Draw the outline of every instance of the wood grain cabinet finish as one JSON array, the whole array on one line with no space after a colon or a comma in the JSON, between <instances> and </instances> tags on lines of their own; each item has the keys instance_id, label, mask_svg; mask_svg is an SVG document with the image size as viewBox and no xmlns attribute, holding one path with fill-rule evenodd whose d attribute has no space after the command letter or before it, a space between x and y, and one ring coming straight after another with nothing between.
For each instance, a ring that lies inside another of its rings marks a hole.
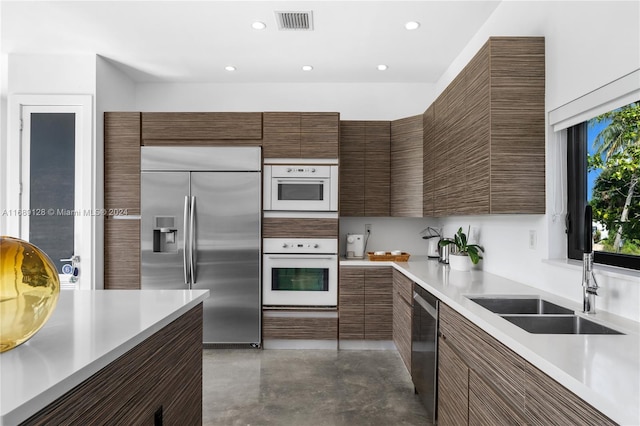
<instances>
[{"instance_id":1,"label":"wood grain cabinet finish","mask_svg":"<svg viewBox=\"0 0 640 426\"><path fill-rule=\"evenodd\" d=\"M154 413L162 409L164 425L202 425L202 303L157 332L21 424L26 425L57 425L68 424L87 425L91 424L154 425Z\"/></svg>"},{"instance_id":2,"label":"wood grain cabinet finish","mask_svg":"<svg viewBox=\"0 0 640 426\"><path fill-rule=\"evenodd\" d=\"M140 220L136 219L122 220L110 218L106 218L104 222L104 238L105 244L104 248L105 252L104 263L104 289L132 289L136 290L140 289Z\"/></svg>"},{"instance_id":3,"label":"wood grain cabinet finish","mask_svg":"<svg viewBox=\"0 0 640 426\"><path fill-rule=\"evenodd\" d=\"M268 158L300 158L335 159L339 157L339 113L331 112L264 112L263 117L263 157Z\"/></svg>"},{"instance_id":4,"label":"wood grain cabinet finish","mask_svg":"<svg viewBox=\"0 0 640 426\"><path fill-rule=\"evenodd\" d=\"M365 121L340 121L340 133L339 204L340 216L364 216L365 208Z\"/></svg>"},{"instance_id":5,"label":"wood grain cabinet finish","mask_svg":"<svg viewBox=\"0 0 640 426\"><path fill-rule=\"evenodd\" d=\"M391 216L404 217L423 217L423 114L396 120L391 122L390 210Z\"/></svg>"},{"instance_id":6,"label":"wood grain cabinet finish","mask_svg":"<svg viewBox=\"0 0 640 426\"><path fill-rule=\"evenodd\" d=\"M339 219L285 218L277 218L268 217L263 218L262 229L262 238L338 238Z\"/></svg>"},{"instance_id":7,"label":"wood grain cabinet finish","mask_svg":"<svg viewBox=\"0 0 640 426\"><path fill-rule=\"evenodd\" d=\"M339 338L343 340L365 340L365 308L364 304L365 272L364 268L358 267L341 267L339 273L339 294L338 298L339 320Z\"/></svg>"},{"instance_id":8,"label":"wood grain cabinet finish","mask_svg":"<svg viewBox=\"0 0 640 426\"><path fill-rule=\"evenodd\" d=\"M490 336L445 304L440 303L439 374L439 424L466 424L459 413L463 405L468 406L468 424L592 425L612 425L617 424L593 407ZM468 376L468 392L466 398L458 388L462 382L459 374L466 369ZM457 390L453 393L454 383Z\"/></svg>"},{"instance_id":9,"label":"wood grain cabinet finish","mask_svg":"<svg viewBox=\"0 0 640 426\"><path fill-rule=\"evenodd\" d=\"M262 140L262 112L143 112L142 116L141 135L144 144L151 144L155 141L169 140L173 141L186 140L226 140L230 141L241 140Z\"/></svg>"},{"instance_id":10,"label":"wood grain cabinet finish","mask_svg":"<svg viewBox=\"0 0 640 426\"><path fill-rule=\"evenodd\" d=\"M436 152L434 139L435 137L435 104L433 104L423 113L423 162L422 166L423 174L423 183L422 187L423 193L423 205L422 207L424 216L434 216L435 206L435 192L436 176L435 171L436 165L435 160Z\"/></svg>"},{"instance_id":11,"label":"wood grain cabinet finish","mask_svg":"<svg viewBox=\"0 0 640 426\"><path fill-rule=\"evenodd\" d=\"M129 215L140 215L140 136L141 114L137 112L105 112L104 118L104 209L126 209Z\"/></svg>"},{"instance_id":12,"label":"wood grain cabinet finish","mask_svg":"<svg viewBox=\"0 0 640 426\"><path fill-rule=\"evenodd\" d=\"M469 424L469 369L466 364L451 347L446 340L441 337L439 338L438 359L438 425L443 426L460 426Z\"/></svg>"},{"instance_id":13,"label":"wood grain cabinet finish","mask_svg":"<svg viewBox=\"0 0 640 426\"><path fill-rule=\"evenodd\" d=\"M345 340L392 340L393 293L392 286L392 271L390 267L351 267L345 266L340 268L339 299L339 338Z\"/></svg>"},{"instance_id":14,"label":"wood grain cabinet finish","mask_svg":"<svg viewBox=\"0 0 640 426\"><path fill-rule=\"evenodd\" d=\"M613 425L617 424L580 398L529 363L526 363L525 404L525 413L530 424L539 425L572 425L579 426L586 425L597 426Z\"/></svg>"},{"instance_id":15,"label":"wood grain cabinet finish","mask_svg":"<svg viewBox=\"0 0 640 426\"><path fill-rule=\"evenodd\" d=\"M456 349L468 366L473 369L495 388L509 404L524 414L524 359L516 354L456 312L444 303L440 303L439 317L441 334L452 347Z\"/></svg>"},{"instance_id":16,"label":"wood grain cabinet finish","mask_svg":"<svg viewBox=\"0 0 640 426\"><path fill-rule=\"evenodd\" d=\"M401 273L394 269L393 274L393 331L392 335L394 343L408 371L411 372L412 330L412 314L413 316L412 302L413 282Z\"/></svg>"},{"instance_id":17,"label":"wood grain cabinet finish","mask_svg":"<svg viewBox=\"0 0 640 426\"><path fill-rule=\"evenodd\" d=\"M340 121L340 215L361 217L372 216L390 217L390 177L391 121Z\"/></svg>"},{"instance_id":18,"label":"wood grain cabinet finish","mask_svg":"<svg viewBox=\"0 0 640 426\"><path fill-rule=\"evenodd\" d=\"M293 311L279 310L275 311L267 310L263 310L262 335L264 339L307 340L337 340L338 336L338 320L337 316L326 316L327 311L319 311L314 315L314 311L304 311L304 315L300 315L301 311Z\"/></svg>"},{"instance_id":19,"label":"wood grain cabinet finish","mask_svg":"<svg viewBox=\"0 0 640 426\"><path fill-rule=\"evenodd\" d=\"M449 215L520 213L533 214L545 212L545 137L544 116L545 76L544 37L491 37L460 73L433 103L434 112L425 112L424 168L431 162L436 178L424 178L424 197L433 196L434 202L432 214L436 216ZM429 201L425 201L425 215L430 214ZM426 188L430 181L432 188Z\"/></svg>"},{"instance_id":20,"label":"wood grain cabinet finish","mask_svg":"<svg viewBox=\"0 0 640 426\"><path fill-rule=\"evenodd\" d=\"M469 425L477 426L490 425L527 425L528 423L523 416L511 408L509 404L504 401L498 393L493 390L491 386L484 381L473 369L469 369L469 386L468 390L469 406Z\"/></svg>"}]
</instances>

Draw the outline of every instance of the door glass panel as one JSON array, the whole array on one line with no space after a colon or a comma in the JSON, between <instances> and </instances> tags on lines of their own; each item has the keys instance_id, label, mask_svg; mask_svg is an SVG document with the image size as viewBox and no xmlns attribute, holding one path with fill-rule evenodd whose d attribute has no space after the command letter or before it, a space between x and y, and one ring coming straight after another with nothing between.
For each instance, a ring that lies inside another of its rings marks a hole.
<instances>
[{"instance_id":1,"label":"door glass panel","mask_svg":"<svg viewBox=\"0 0 640 426\"><path fill-rule=\"evenodd\" d=\"M323 200L323 183L311 184L298 184L286 183L278 185L278 200L285 201L294 201L298 200L313 201L319 201Z\"/></svg>"},{"instance_id":2,"label":"door glass panel","mask_svg":"<svg viewBox=\"0 0 640 426\"><path fill-rule=\"evenodd\" d=\"M74 253L74 239L75 137L75 113L31 113L30 164L30 194L29 241L43 250L52 260L61 274L62 263L68 263L59 261L63 258L70 258Z\"/></svg>"},{"instance_id":3,"label":"door glass panel","mask_svg":"<svg viewBox=\"0 0 640 426\"><path fill-rule=\"evenodd\" d=\"M272 268L272 290L287 291L328 291L329 268Z\"/></svg>"}]
</instances>

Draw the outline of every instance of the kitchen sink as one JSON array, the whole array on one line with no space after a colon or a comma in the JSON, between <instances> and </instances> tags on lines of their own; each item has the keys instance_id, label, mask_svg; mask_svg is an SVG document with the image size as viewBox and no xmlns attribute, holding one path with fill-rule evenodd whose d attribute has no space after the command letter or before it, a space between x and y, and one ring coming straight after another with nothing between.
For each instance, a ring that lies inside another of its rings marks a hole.
<instances>
[{"instance_id":1,"label":"kitchen sink","mask_svg":"<svg viewBox=\"0 0 640 426\"><path fill-rule=\"evenodd\" d=\"M555 304L535 296L529 297L518 297L507 296L503 297L474 297L469 299L494 313L501 314L574 314L574 311Z\"/></svg>"},{"instance_id":2,"label":"kitchen sink","mask_svg":"<svg viewBox=\"0 0 640 426\"><path fill-rule=\"evenodd\" d=\"M576 315L502 315L503 318L528 332L536 334L625 334L584 318Z\"/></svg>"}]
</instances>

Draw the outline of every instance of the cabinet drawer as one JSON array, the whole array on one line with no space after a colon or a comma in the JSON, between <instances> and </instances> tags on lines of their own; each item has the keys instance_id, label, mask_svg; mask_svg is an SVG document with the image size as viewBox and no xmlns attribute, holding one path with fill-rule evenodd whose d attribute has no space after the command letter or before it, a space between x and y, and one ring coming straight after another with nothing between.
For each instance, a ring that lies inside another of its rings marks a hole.
<instances>
[{"instance_id":1,"label":"cabinet drawer","mask_svg":"<svg viewBox=\"0 0 640 426\"><path fill-rule=\"evenodd\" d=\"M469 367L475 370L491 384L499 394L521 414L524 414L524 405L525 361L519 356L493 338L445 304L440 303L440 328L442 336L460 355Z\"/></svg>"},{"instance_id":2,"label":"cabinet drawer","mask_svg":"<svg viewBox=\"0 0 640 426\"><path fill-rule=\"evenodd\" d=\"M304 219L282 218L263 218L263 238L338 238L338 219Z\"/></svg>"},{"instance_id":3,"label":"cabinet drawer","mask_svg":"<svg viewBox=\"0 0 640 426\"><path fill-rule=\"evenodd\" d=\"M314 312L310 311L300 312L302 311L263 311L263 339L292 339L315 340L337 340L338 316L329 316L327 312L323 311L318 312L318 316L314 316Z\"/></svg>"}]
</instances>

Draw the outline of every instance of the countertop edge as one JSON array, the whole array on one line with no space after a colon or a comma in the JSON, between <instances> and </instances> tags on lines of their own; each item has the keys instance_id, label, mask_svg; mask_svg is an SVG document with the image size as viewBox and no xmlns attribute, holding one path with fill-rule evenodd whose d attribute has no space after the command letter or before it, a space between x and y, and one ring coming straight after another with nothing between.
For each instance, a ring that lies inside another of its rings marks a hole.
<instances>
[{"instance_id":1,"label":"countertop edge","mask_svg":"<svg viewBox=\"0 0 640 426\"><path fill-rule=\"evenodd\" d=\"M640 413L632 413L628 411L629 407L616 406L603 399L602 395L587 386L522 342L508 335L482 318L478 316L455 300L432 286L422 278L417 276L406 267L412 261L406 262L351 260L341 259L340 266L362 266L366 267L385 266L391 266L435 296L467 319L523 358L532 365L540 370L608 417L614 421L624 425L638 424ZM525 285L521 283L478 270L471 273L490 276L509 281L520 286L531 288L532 292L536 294L548 294L548 292ZM414 260L415 263L421 260Z\"/></svg>"},{"instance_id":2,"label":"countertop edge","mask_svg":"<svg viewBox=\"0 0 640 426\"><path fill-rule=\"evenodd\" d=\"M44 391L10 411L3 414L0 418L0 426L5 425L18 424L26 420L83 382L151 336L205 300L208 296L208 291L199 290L201 294L196 296L156 322L143 329L134 336L116 346L103 355L82 367L69 376L53 385Z\"/></svg>"}]
</instances>

